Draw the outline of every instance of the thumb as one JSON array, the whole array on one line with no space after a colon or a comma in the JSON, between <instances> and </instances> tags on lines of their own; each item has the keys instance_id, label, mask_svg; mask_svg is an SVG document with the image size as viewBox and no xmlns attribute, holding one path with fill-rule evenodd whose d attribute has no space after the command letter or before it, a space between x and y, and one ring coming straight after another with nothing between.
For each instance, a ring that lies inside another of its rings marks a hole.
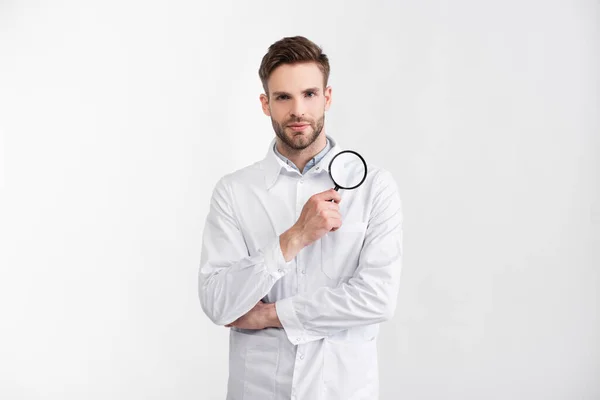
<instances>
[{"instance_id":1,"label":"thumb","mask_svg":"<svg viewBox=\"0 0 600 400\"><path fill-rule=\"evenodd\" d=\"M329 189L329 190L322 192L322 199L328 201L334 200L338 204L341 200L341 196L339 192L334 189Z\"/></svg>"}]
</instances>

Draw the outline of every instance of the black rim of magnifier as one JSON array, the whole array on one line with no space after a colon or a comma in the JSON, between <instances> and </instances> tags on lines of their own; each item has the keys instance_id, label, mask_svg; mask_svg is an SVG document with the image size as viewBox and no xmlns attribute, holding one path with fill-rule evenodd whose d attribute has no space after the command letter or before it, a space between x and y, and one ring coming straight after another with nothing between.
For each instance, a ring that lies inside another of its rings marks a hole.
<instances>
[{"instance_id":1,"label":"black rim of magnifier","mask_svg":"<svg viewBox=\"0 0 600 400\"><path fill-rule=\"evenodd\" d=\"M335 155L332 159L329 164L329 174L331 178L335 185L336 192L339 188L347 190L354 189L361 185L364 181L366 179L367 173L367 165L364 159L360 154L355 151L351 150L344 150ZM358 156L362 162L365 168L365 169L362 180L356 185L352 187L345 187L338 185L338 184L333 177L331 173L331 166L333 162L339 155L344 153L350 153L354 154Z\"/></svg>"}]
</instances>

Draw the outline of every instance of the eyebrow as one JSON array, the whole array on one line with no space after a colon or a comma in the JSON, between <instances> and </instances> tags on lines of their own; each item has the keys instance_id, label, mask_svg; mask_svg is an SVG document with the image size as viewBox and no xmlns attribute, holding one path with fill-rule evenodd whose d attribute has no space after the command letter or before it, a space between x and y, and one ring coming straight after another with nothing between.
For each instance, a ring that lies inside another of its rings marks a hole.
<instances>
[{"instance_id":1,"label":"eyebrow","mask_svg":"<svg viewBox=\"0 0 600 400\"><path fill-rule=\"evenodd\" d=\"M305 94L309 92L312 92L319 93L319 88L317 87L312 87L314 88L309 88L304 90L302 93ZM289 93L281 91L277 91L272 93L273 96L286 95L291 96Z\"/></svg>"}]
</instances>

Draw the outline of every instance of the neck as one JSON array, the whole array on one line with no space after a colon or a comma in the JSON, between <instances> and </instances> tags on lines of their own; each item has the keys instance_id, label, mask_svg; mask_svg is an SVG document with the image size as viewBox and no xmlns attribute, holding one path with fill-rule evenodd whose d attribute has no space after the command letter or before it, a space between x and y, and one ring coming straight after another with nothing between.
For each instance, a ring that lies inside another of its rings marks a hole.
<instances>
[{"instance_id":1,"label":"neck","mask_svg":"<svg viewBox=\"0 0 600 400\"><path fill-rule=\"evenodd\" d=\"M324 127L317 140L305 149L299 150L291 148L284 143L277 137L276 141L277 150L284 156L294 163L299 170L303 171L307 163L326 147L327 141L325 131Z\"/></svg>"}]
</instances>

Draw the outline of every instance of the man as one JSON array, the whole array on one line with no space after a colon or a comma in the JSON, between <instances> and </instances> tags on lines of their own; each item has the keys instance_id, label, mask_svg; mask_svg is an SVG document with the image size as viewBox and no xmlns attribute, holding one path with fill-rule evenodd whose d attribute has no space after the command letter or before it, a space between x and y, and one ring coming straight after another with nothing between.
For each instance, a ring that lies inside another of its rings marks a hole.
<instances>
[{"instance_id":1,"label":"man","mask_svg":"<svg viewBox=\"0 0 600 400\"><path fill-rule=\"evenodd\" d=\"M341 151L340 144L325 132L324 115L331 105L332 89L327 84L330 69L328 59L318 46L303 37L288 37L274 43L263 58L259 71L265 93L260 95L263 112L270 117L276 135L263 160L224 176L215 186L204 231L199 278L199 291L202 308L213 322L230 328L228 400L298 399L305 400L332 399L378 399L378 370L376 340L380 323L391 318L395 310L401 267L402 245L402 220L401 201L394 179L387 171L370 164L365 182L356 189L335 191L327 168L332 157Z\"/></svg>"}]
</instances>

